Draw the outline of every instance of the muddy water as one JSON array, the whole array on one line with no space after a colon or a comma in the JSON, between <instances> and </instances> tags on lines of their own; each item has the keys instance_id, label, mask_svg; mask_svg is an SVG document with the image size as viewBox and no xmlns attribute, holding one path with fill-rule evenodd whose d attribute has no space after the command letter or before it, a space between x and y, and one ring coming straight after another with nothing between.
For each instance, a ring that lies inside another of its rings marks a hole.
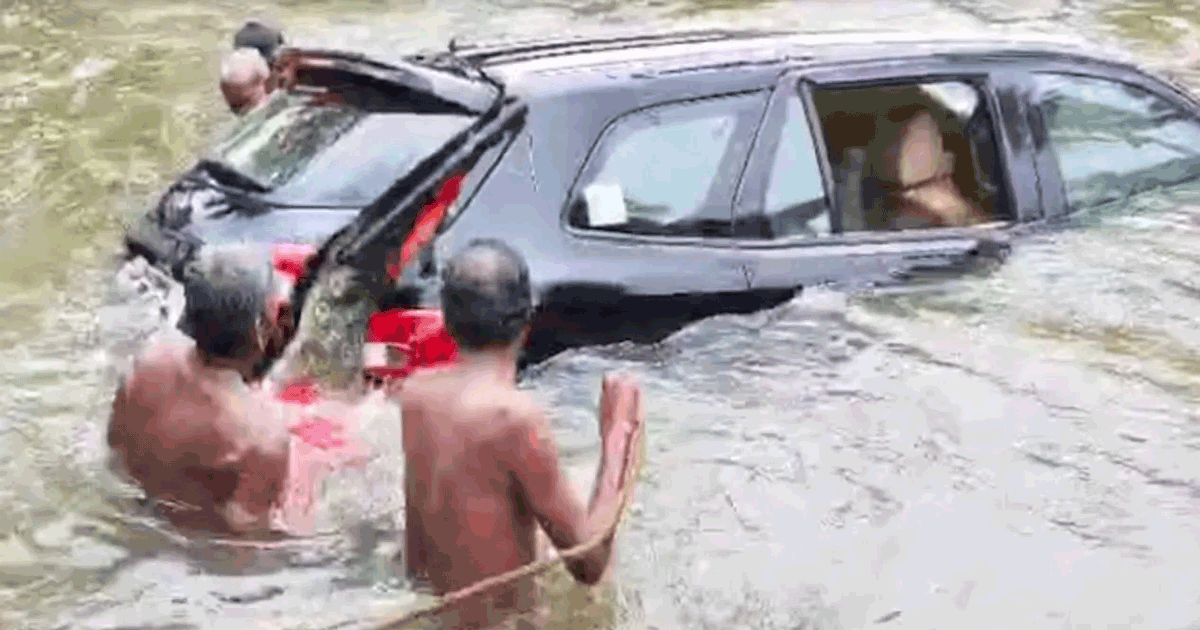
<instances>
[{"instance_id":1,"label":"muddy water","mask_svg":"<svg viewBox=\"0 0 1200 630\"><path fill-rule=\"evenodd\" d=\"M651 438L642 489L621 543L619 585L594 602L559 587L556 626L573 628L583 617L640 628L1075 627L1184 628L1200 623L1199 463L1200 339L1193 323L1200 291L1200 194L1181 190L1087 219L1068 232L1028 238L1001 269L934 288L884 295L809 294L772 312L704 321L653 347L620 346L572 351L539 368L526 385L556 409L558 433L581 486L594 463L594 412L600 372L616 368L638 371L646 384ZM60 2L0 5L0 355L0 628L325 628L372 611L412 604L394 565L399 455L393 425L380 420L367 432L380 457L327 486L316 539L263 549L182 540L139 515L128 490L103 473L101 433L117 360L151 327L165 305L153 283L108 282L117 224L134 214L225 118L214 87L216 56L241 18L256 12L282 20L297 43L376 49L443 44L451 35L529 35L637 25L765 24L824 28L874 24L925 29L972 29L988 21L1118 38L1148 60L1190 80L1200 13L1183 2L1125 2L1106 8L1025 1L767 3L736 0L607 2L294 2L268 6L243 3L170 3Z\"/></svg>"}]
</instances>

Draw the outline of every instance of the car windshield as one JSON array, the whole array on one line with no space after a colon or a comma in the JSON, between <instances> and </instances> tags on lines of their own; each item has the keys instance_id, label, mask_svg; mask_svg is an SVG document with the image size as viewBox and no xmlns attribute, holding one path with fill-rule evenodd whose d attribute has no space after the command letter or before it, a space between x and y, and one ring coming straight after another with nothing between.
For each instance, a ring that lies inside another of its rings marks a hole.
<instances>
[{"instance_id":1,"label":"car windshield","mask_svg":"<svg viewBox=\"0 0 1200 630\"><path fill-rule=\"evenodd\" d=\"M206 158L231 169L269 190L269 200L280 204L328 207L360 207L371 202L413 167L471 124L474 117L454 114L423 114L404 112L373 112L342 104L322 102L311 94L281 92L274 95L261 107L249 113L211 148Z\"/></svg>"}]
</instances>

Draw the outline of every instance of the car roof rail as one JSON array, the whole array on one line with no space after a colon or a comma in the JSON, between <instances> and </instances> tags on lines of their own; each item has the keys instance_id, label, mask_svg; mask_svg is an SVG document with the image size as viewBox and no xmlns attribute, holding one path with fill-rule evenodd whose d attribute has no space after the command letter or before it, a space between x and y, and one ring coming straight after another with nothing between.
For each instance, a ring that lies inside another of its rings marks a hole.
<instances>
[{"instance_id":1,"label":"car roof rail","mask_svg":"<svg viewBox=\"0 0 1200 630\"><path fill-rule=\"evenodd\" d=\"M648 33L630 33L621 35L515 40L481 43L452 44L451 52L475 64L493 63L515 58L557 55L651 45L664 45L681 44L787 35L795 33L788 30L738 29L698 29Z\"/></svg>"}]
</instances>

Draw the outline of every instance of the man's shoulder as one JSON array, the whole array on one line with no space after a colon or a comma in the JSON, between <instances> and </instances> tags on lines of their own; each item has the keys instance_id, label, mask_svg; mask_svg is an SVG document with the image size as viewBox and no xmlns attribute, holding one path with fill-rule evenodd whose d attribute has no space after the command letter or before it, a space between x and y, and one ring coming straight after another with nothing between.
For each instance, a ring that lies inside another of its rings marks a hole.
<instances>
[{"instance_id":1,"label":"man's shoulder","mask_svg":"<svg viewBox=\"0 0 1200 630\"><path fill-rule=\"evenodd\" d=\"M393 395L403 404L416 406L431 405L454 405L450 401L456 397L460 400L457 406L461 412L478 418L489 417L498 428L511 424L524 426L533 423L544 422L543 407L528 393L506 387L465 383L460 376L450 371L422 371L410 375Z\"/></svg>"},{"instance_id":2,"label":"man's shoulder","mask_svg":"<svg viewBox=\"0 0 1200 630\"><path fill-rule=\"evenodd\" d=\"M518 391L509 396L501 403L497 405L494 428L497 435L504 436L505 441L515 439L521 443L542 442L550 430L549 419L543 407L531 396L523 392Z\"/></svg>"},{"instance_id":3,"label":"man's shoulder","mask_svg":"<svg viewBox=\"0 0 1200 630\"><path fill-rule=\"evenodd\" d=\"M436 387L439 374L422 371L416 371L394 386L390 393L391 397L404 404L413 404L425 399Z\"/></svg>"},{"instance_id":4,"label":"man's shoulder","mask_svg":"<svg viewBox=\"0 0 1200 630\"><path fill-rule=\"evenodd\" d=\"M161 343L157 343L146 349L134 362L133 369L127 381L130 386L145 386L157 383L162 383L173 379L184 367L188 358L189 345L174 341L166 341Z\"/></svg>"},{"instance_id":5,"label":"man's shoulder","mask_svg":"<svg viewBox=\"0 0 1200 630\"><path fill-rule=\"evenodd\" d=\"M193 346L188 340L168 337L161 337L145 348L138 358L138 363L145 364L154 364L158 365L167 364L177 365L186 358Z\"/></svg>"},{"instance_id":6,"label":"man's shoulder","mask_svg":"<svg viewBox=\"0 0 1200 630\"><path fill-rule=\"evenodd\" d=\"M518 390L509 397L505 405L508 416L515 422L524 424L545 422L545 414L542 405L530 394Z\"/></svg>"}]
</instances>

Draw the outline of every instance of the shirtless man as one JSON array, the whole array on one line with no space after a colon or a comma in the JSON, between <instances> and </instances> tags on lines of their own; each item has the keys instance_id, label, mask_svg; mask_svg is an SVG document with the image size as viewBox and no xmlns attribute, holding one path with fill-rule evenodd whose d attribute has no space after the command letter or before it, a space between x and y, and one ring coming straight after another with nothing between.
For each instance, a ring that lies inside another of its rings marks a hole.
<instances>
[{"instance_id":1,"label":"shirtless man","mask_svg":"<svg viewBox=\"0 0 1200 630\"><path fill-rule=\"evenodd\" d=\"M558 549L574 547L602 533L615 518L622 492L624 455L643 420L639 386L629 378L610 376L605 378L600 418L601 460L590 504L584 505L562 468L548 418L535 402L515 387L517 355L528 332L532 307L529 274L521 257L500 242L485 240L475 241L448 262L443 278L442 301L446 326L460 345L460 363L445 371L415 374L399 392L403 413L403 439L406 456L406 555L410 577L427 580L440 595L537 560L536 541L539 525ZM531 581L494 590L445 614L441 621L445 628L470 629L492 627L518 614L545 615L537 601L536 585ZM613 543L611 536L588 555L566 565L578 582L595 585L606 572Z\"/></svg>"},{"instance_id":2,"label":"shirtless man","mask_svg":"<svg viewBox=\"0 0 1200 630\"><path fill-rule=\"evenodd\" d=\"M247 47L234 50L222 59L220 74L220 89L231 111L237 115L242 115L265 102L269 96L268 81L270 77L270 71L267 63L256 49Z\"/></svg>"},{"instance_id":3,"label":"shirtless man","mask_svg":"<svg viewBox=\"0 0 1200 630\"><path fill-rule=\"evenodd\" d=\"M180 528L228 534L245 534L269 530L271 509L279 504L289 463L289 423L296 410L277 401L250 382L256 364L279 330L278 321L280 291L269 257L250 249L205 249L197 266L201 280L185 283L186 304L181 325L194 341L162 341L141 356L115 396L107 437L117 471L133 478L162 509L163 515Z\"/></svg>"}]
</instances>

